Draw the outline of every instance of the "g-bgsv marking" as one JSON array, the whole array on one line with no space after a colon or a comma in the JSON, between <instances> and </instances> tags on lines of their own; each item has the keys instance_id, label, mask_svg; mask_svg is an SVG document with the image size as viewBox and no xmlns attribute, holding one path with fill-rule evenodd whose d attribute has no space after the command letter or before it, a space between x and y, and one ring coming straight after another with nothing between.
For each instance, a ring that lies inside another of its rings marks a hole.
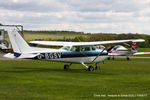
<instances>
[{"instance_id":1,"label":"g-bgsv marking","mask_svg":"<svg viewBox=\"0 0 150 100\"><path fill-rule=\"evenodd\" d=\"M61 58L62 54L63 53L57 52L55 53L42 53L36 57L39 59L57 59Z\"/></svg>"}]
</instances>

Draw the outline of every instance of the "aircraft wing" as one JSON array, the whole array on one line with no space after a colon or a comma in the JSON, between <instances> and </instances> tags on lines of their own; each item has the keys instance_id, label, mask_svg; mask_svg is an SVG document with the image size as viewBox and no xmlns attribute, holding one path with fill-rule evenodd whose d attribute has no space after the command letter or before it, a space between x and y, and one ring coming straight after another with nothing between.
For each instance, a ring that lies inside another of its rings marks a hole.
<instances>
[{"instance_id":1,"label":"aircraft wing","mask_svg":"<svg viewBox=\"0 0 150 100\"><path fill-rule=\"evenodd\" d=\"M150 52L138 52L133 54L134 55L141 55L146 54L150 54Z\"/></svg>"},{"instance_id":2,"label":"aircraft wing","mask_svg":"<svg viewBox=\"0 0 150 100\"><path fill-rule=\"evenodd\" d=\"M146 40L142 39L130 39L128 40L118 40L106 41L102 41L88 42L70 42L56 41L31 41L28 43L35 44L45 45L58 46L77 46L92 45L96 45L111 44L117 43L132 42L143 42Z\"/></svg>"}]
</instances>

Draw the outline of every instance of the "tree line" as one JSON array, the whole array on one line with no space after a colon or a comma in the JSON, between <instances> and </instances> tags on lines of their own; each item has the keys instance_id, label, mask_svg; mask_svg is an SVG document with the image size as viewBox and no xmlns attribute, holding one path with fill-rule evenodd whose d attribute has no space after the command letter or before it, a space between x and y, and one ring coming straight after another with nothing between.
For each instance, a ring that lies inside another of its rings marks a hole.
<instances>
[{"instance_id":1,"label":"tree line","mask_svg":"<svg viewBox=\"0 0 150 100\"><path fill-rule=\"evenodd\" d=\"M64 34L76 34L81 35L82 34L83 36L84 32L80 32L70 31L45 31L47 30L43 31L44 30L38 31L28 30L24 30L25 33L29 33L32 34L36 33L37 34L57 34L55 35Z\"/></svg>"},{"instance_id":2,"label":"tree line","mask_svg":"<svg viewBox=\"0 0 150 100\"><path fill-rule=\"evenodd\" d=\"M134 34L130 33L126 34L110 34L102 33L98 33L96 34L90 34L86 36L79 36L75 37L73 41L80 41L78 40L83 41L102 41L115 40L119 40L134 39L143 39L146 41L142 43L138 43L138 47L145 48L150 48L150 35L140 34Z\"/></svg>"},{"instance_id":3,"label":"tree line","mask_svg":"<svg viewBox=\"0 0 150 100\"><path fill-rule=\"evenodd\" d=\"M135 33L137 34L129 33L124 33L120 34L112 33L94 33L96 34L88 33L81 32L69 31L39 31L25 30L24 32L30 33L33 34L31 33L35 34L33 33L46 34L55 34L57 35L62 34L66 35L69 34L73 34L71 35L75 34L79 36L74 36L76 37L69 39L71 38L65 38L65 37L62 39L54 39L54 41L75 41L73 42L77 41L75 42L83 41L87 42L88 41L103 41L114 40L118 40L133 39L143 39L146 41L142 43L138 43L138 46L144 48L150 48L150 35L142 34Z\"/></svg>"}]
</instances>

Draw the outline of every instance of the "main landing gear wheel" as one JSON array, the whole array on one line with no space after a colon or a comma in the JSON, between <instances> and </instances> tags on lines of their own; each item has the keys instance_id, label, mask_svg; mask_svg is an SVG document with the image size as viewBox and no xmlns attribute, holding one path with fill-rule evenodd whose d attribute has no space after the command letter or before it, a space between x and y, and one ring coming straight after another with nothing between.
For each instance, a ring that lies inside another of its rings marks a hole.
<instances>
[{"instance_id":1,"label":"main landing gear wheel","mask_svg":"<svg viewBox=\"0 0 150 100\"><path fill-rule=\"evenodd\" d=\"M89 65L88 71L94 71L94 67L91 65L90 67Z\"/></svg>"},{"instance_id":2,"label":"main landing gear wheel","mask_svg":"<svg viewBox=\"0 0 150 100\"><path fill-rule=\"evenodd\" d=\"M128 58L127 56L127 60L130 60L129 56Z\"/></svg>"},{"instance_id":3,"label":"main landing gear wheel","mask_svg":"<svg viewBox=\"0 0 150 100\"><path fill-rule=\"evenodd\" d=\"M112 58L110 57L106 58L109 60Z\"/></svg>"},{"instance_id":4,"label":"main landing gear wheel","mask_svg":"<svg viewBox=\"0 0 150 100\"><path fill-rule=\"evenodd\" d=\"M67 70L69 69L69 65L65 64L67 65L64 65L64 69Z\"/></svg>"}]
</instances>

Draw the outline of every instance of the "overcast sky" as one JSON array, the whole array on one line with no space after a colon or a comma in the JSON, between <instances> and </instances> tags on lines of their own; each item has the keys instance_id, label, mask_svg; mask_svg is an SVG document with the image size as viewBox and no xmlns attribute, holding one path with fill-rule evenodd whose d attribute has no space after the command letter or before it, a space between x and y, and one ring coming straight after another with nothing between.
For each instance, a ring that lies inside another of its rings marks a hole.
<instances>
[{"instance_id":1,"label":"overcast sky","mask_svg":"<svg viewBox=\"0 0 150 100\"><path fill-rule=\"evenodd\" d=\"M139 33L150 34L150 0L0 0L0 23L5 24L23 24L25 29L36 30L65 30L72 31L93 32L91 33L103 32L112 33L110 32L117 33Z\"/></svg>"}]
</instances>

